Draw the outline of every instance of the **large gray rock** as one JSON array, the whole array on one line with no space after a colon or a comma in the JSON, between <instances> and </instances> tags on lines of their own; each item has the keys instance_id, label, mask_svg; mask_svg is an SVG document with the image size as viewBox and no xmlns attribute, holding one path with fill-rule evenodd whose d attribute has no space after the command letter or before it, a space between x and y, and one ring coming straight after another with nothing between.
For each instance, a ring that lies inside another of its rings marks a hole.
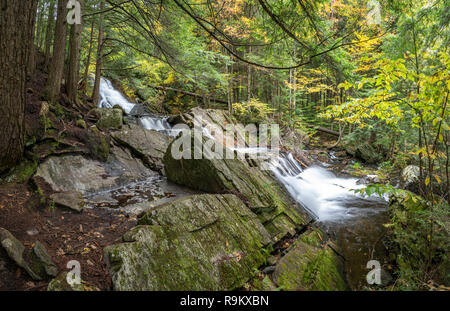
<instances>
[{"instance_id":1,"label":"large gray rock","mask_svg":"<svg viewBox=\"0 0 450 311\"><path fill-rule=\"evenodd\" d=\"M156 174L149 169L139 160L133 157L129 151L114 146L107 162L102 162L80 156L69 155L57 157L51 157L43 163L39 165L35 176L40 176L51 186L53 190L58 192L77 191L84 194L90 192L117 187L128 183L134 181L142 180L151 175Z\"/></svg>"},{"instance_id":2,"label":"large gray rock","mask_svg":"<svg viewBox=\"0 0 450 311\"><path fill-rule=\"evenodd\" d=\"M148 130L133 124L124 127L121 131L117 131L111 134L114 140L119 144L131 149L131 151L142 159L146 165L148 165L151 169L156 170L161 172L163 168L162 159L172 139L168 136L157 131L152 130Z\"/></svg>"},{"instance_id":3,"label":"large gray rock","mask_svg":"<svg viewBox=\"0 0 450 311\"><path fill-rule=\"evenodd\" d=\"M172 202L146 212L139 220L139 226L126 233L122 238L123 243L106 247L104 251L104 257L112 274L114 290L231 290L241 287L252 275L255 270L264 263L267 253L264 247L271 243L270 235L258 220L257 216L248 209L239 198L233 195L196 195Z\"/></svg>"},{"instance_id":4,"label":"large gray rock","mask_svg":"<svg viewBox=\"0 0 450 311\"><path fill-rule=\"evenodd\" d=\"M273 177L271 172L262 170L258 165L258 161L252 160L246 161L238 158L230 159L209 159L204 155L199 159L194 159L195 150L201 154L202 150L197 150L203 144L192 141L192 159L175 159L172 153L172 143L169 147L164 157L165 172L169 180L178 184L187 186L194 189L212 193L233 193L239 195L259 218L276 241L289 233L294 235L296 228L307 223L306 216L301 215L297 205ZM199 139L196 136L193 140Z\"/></svg>"}]
</instances>

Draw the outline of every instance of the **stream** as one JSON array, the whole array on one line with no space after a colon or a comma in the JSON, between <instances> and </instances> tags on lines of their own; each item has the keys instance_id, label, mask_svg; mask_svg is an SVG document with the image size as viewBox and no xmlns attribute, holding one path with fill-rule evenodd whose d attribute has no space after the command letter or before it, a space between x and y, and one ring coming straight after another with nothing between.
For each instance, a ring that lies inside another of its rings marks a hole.
<instances>
[{"instance_id":1,"label":"stream","mask_svg":"<svg viewBox=\"0 0 450 311\"><path fill-rule=\"evenodd\" d=\"M366 187L358 178L349 177L341 173L340 158L330 154L331 164L318 162L315 165L304 170L290 153L281 152L277 161L270 162L270 167L274 175L286 189L295 201L299 203L316 221L319 226L328 234L337 241L341 254L345 258L344 271L350 289L355 290L363 289L367 285L366 276L369 271L366 267L368 260L378 260L382 265L387 263L387 255L381 240L385 232L383 224L388 223L386 198L381 198L374 196L368 197L356 193L352 190ZM109 190L107 197L112 198L114 202L110 207L140 203L146 200L154 200L159 203L162 198L168 193L164 190L168 183L165 177L159 176L119 189ZM100 87L100 107L109 108L120 105L127 114L131 115L136 104L130 103L120 92L115 89L109 80L102 77ZM175 136L179 133L172 130L167 118L151 116L137 116L137 123L147 129L160 131L170 136ZM234 150L244 153L267 153L267 150L256 148L240 148ZM174 196L187 194L172 185L174 189ZM203 135L213 138L206 128ZM91 196L105 195L100 192Z\"/></svg>"}]
</instances>

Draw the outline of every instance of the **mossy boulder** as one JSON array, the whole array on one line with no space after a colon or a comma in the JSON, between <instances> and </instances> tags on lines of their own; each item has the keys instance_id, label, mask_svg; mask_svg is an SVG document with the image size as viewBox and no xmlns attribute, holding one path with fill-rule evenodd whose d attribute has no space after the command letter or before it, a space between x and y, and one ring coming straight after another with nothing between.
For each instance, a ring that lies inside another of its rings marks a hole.
<instances>
[{"instance_id":1,"label":"mossy boulder","mask_svg":"<svg viewBox=\"0 0 450 311\"><path fill-rule=\"evenodd\" d=\"M172 152L172 147L175 141L169 146L164 157L165 172L169 180L178 184L187 186L193 189L213 193L233 193L239 195L259 218L274 239L278 240L288 233L294 234L296 229L307 222L305 215L301 215L297 205L275 179L271 172L261 169L256 160L242 160L237 157L233 159L212 159L205 154L199 159L194 158L195 153L202 154L203 150L198 150L203 144L196 142L197 136L192 134L192 150L191 159L176 159L173 155L176 151L176 146Z\"/></svg>"},{"instance_id":2,"label":"mossy boulder","mask_svg":"<svg viewBox=\"0 0 450 311\"><path fill-rule=\"evenodd\" d=\"M140 217L138 226L126 233L122 238L123 243L106 247L104 251L104 257L112 274L114 290L231 290L239 288L252 277L253 273L264 263L268 253L265 249L271 242L270 235L258 220L257 216L249 210L236 195L211 195L207 194L188 197L165 204L147 212Z\"/></svg>"},{"instance_id":3,"label":"mossy boulder","mask_svg":"<svg viewBox=\"0 0 450 311\"><path fill-rule=\"evenodd\" d=\"M65 191L67 192L56 193L51 195L50 198L56 205L65 208L67 208L79 213L82 212L85 205L85 200L84 202L83 194L77 191Z\"/></svg>"},{"instance_id":4,"label":"mossy boulder","mask_svg":"<svg viewBox=\"0 0 450 311\"><path fill-rule=\"evenodd\" d=\"M73 282L71 285L67 280L68 272L62 272L48 284L47 291L98 291L100 290L96 287L83 281L82 279L80 283L77 283Z\"/></svg>"},{"instance_id":5,"label":"mossy boulder","mask_svg":"<svg viewBox=\"0 0 450 311\"><path fill-rule=\"evenodd\" d=\"M273 273L273 280L282 290L299 290L330 291L345 290L346 286L342 276L342 264L341 260L327 244L321 245L317 233L314 229L313 231L306 233L292 245L290 250L279 260Z\"/></svg>"},{"instance_id":6,"label":"mossy boulder","mask_svg":"<svg viewBox=\"0 0 450 311\"><path fill-rule=\"evenodd\" d=\"M98 116L99 118L96 124L96 125L99 129L103 131L108 130L120 129L122 128L123 120L123 110L121 109L98 108L97 108L94 110L94 114Z\"/></svg>"},{"instance_id":7,"label":"mossy boulder","mask_svg":"<svg viewBox=\"0 0 450 311\"><path fill-rule=\"evenodd\" d=\"M56 277L58 273L58 269L55 263L53 262L51 257L42 243L37 240L34 244L31 255L31 269L38 275L43 279L50 277Z\"/></svg>"}]
</instances>

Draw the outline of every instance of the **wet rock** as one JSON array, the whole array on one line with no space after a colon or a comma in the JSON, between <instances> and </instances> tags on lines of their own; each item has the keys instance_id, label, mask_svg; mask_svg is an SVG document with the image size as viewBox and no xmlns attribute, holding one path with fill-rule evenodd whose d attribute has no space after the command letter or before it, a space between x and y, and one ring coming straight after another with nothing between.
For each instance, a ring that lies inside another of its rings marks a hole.
<instances>
[{"instance_id":1,"label":"wet rock","mask_svg":"<svg viewBox=\"0 0 450 311\"><path fill-rule=\"evenodd\" d=\"M343 148L345 149L348 154L362 160L366 163L378 163L384 160L388 153L388 149L385 145L381 144L372 143L366 140L368 139L362 140L350 140L344 139L342 143Z\"/></svg>"},{"instance_id":2,"label":"wet rock","mask_svg":"<svg viewBox=\"0 0 450 311\"><path fill-rule=\"evenodd\" d=\"M74 282L71 285L67 280L68 273L64 272L62 273L61 273L54 279L48 284L47 291L98 291L100 290L96 287L92 285L86 283L82 280L78 284Z\"/></svg>"},{"instance_id":3,"label":"wet rock","mask_svg":"<svg viewBox=\"0 0 450 311\"><path fill-rule=\"evenodd\" d=\"M32 250L32 258L31 267L34 272L42 278L52 277L56 277L58 273L58 269L56 265L52 260L51 256L48 253L44 245L38 241L36 241L34 246Z\"/></svg>"},{"instance_id":4,"label":"wet rock","mask_svg":"<svg viewBox=\"0 0 450 311\"><path fill-rule=\"evenodd\" d=\"M192 159L175 159L172 154L172 143L169 147L164 157L165 171L169 180L178 184L187 186L193 189L204 191L210 193L222 193L226 192L238 194L259 217L276 241L288 233L294 234L296 228L306 222L306 218L301 215L296 204L273 177L269 171L264 171L256 165L251 165L246 161L238 158L232 159L208 159L205 155L200 159L194 159L195 152L202 154L200 142L192 141Z\"/></svg>"},{"instance_id":5,"label":"wet rock","mask_svg":"<svg viewBox=\"0 0 450 311\"><path fill-rule=\"evenodd\" d=\"M267 253L264 249L271 242L269 234L258 220L257 216L246 207L239 198L233 195L208 195L192 196L177 200L148 211L139 219L139 226L126 233L122 238L123 243L106 247L104 251L104 257L111 272L115 290L232 290L240 287L253 275L254 270L264 263Z\"/></svg>"},{"instance_id":6,"label":"wet rock","mask_svg":"<svg viewBox=\"0 0 450 311\"><path fill-rule=\"evenodd\" d=\"M419 184L420 168L417 166L413 165L409 165L404 168L401 173L401 179L403 188L407 190L411 191L415 193L418 193L419 189Z\"/></svg>"},{"instance_id":7,"label":"wet rock","mask_svg":"<svg viewBox=\"0 0 450 311\"><path fill-rule=\"evenodd\" d=\"M284 290L312 290L325 291L346 290L345 283L340 272L342 268L342 263L332 249L327 246L322 246L317 238L316 230L301 236L301 238L294 243L284 257L279 260L272 275L275 283Z\"/></svg>"},{"instance_id":8,"label":"wet rock","mask_svg":"<svg viewBox=\"0 0 450 311\"><path fill-rule=\"evenodd\" d=\"M50 198L57 206L68 208L77 212L82 212L85 202L82 193L75 191L66 191L68 192L56 193L51 195Z\"/></svg>"},{"instance_id":9,"label":"wet rock","mask_svg":"<svg viewBox=\"0 0 450 311\"><path fill-rule=\"evenodd\" d=\"M120 129L122 128L123 120L123 110L121 109L98 108L97 108L93 111L98 117L99 115L99 119L96 124L96 125L99 129L103 131L107 130Z\"/></svg>"},{"instance_id":10,"label":"wet rock","mask_svg":"<svg viewBox=\"0 0 450 311\"><path fill-rule=\"evenodd\" d=\"M153 116L155 112L155 110L153 109L149 109L152 107L146 103L139 103L135 105L134 105L132 109L129 114L131 116L137 117L148 116Z\"/></svg>"},{"instance_id":11,"label":"wet rock","mask_svg":"<svg viewBox=\"0 0 450 311\"><path fill-rule=\"evenodd\" d=\"M5 229L0 227L0 244L6 252L11 259L20 267L24 269L34 280L42 280L42 278L30 268L29 264L26 262L23 256L25 249L24 245L12 235L9 231Z\"/></svg>"},{"instance_id":12,"label":"wet rock","mask_svg":"<svg viewBox=\"0 0 450 311\"><path fill-rule=\"evenodd\" d=\"M270 274L274 272L276 268L275 266L269 266L265 268L264 268L262 272L265 274Z\"/></svg>"},{"instance_id":13,"label":"wet rock","mask_svg":"<svg viewBox=\"0 0 450 311\"><path fill-rule=\"evenodd\" d=\"M133 124L124 127L121 131L117 131L111 134L114 140L119 144L130 149L135 154L139 156L150 168L161 172L163 169L162 159L172 139L166 135L157 131L152 130L148 130Z\"/></svg>"}]
</instances>

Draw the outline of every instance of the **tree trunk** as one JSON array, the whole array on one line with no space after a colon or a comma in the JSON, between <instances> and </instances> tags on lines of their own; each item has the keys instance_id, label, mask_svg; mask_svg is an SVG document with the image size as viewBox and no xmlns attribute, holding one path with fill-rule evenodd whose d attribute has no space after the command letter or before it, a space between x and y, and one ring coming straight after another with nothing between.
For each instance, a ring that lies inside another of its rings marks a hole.
<instances>
[{"instance_id":1,"label":"tree trunk","mask_svg":"<svg viewBox=\"0 0 450 311\"><path fill-rule=\"evenodd\" d=\"M250 64L248 64L247 81L247 100L250 101L251 97L251 87L252 77L251 72L252 74L252 69ZM250 55L252 52L252 48L250 45L248 48L248 54Z\"/></svg>"},{"instance_id":2,"label":"tree trunk","mask_svg":"<svg viewBox=\"0 0 450 311\"><path fill-rule=\"evenodd\" d=\"M70 41L70 49L68 66L67 83L66 82L68 97L72 104L76 103L79 77L80 59L81 40L82 34L82 24L74 24L71 26ZM83 7L83 0L79 0L81 7Z\"/></svg>"},{"instance_id":3,"label":"tree trunk","mask_svg":"<svg viewBox=\"0 0 450 311\"><path fill-rule=\"evenodd\" d=\"M52 0L49 5L49 11L47 23L46 27L45 44L45 68L48 68L50 61L50 56L51 58L50 52L53 36L54 31L53 30L54 17L55 5L53 1L54 0Z\"/></svg>"},{"instance_id":4,"label":"tree trunk","mask_svg":"<svg viewBox=\"0 0 450 311\"><path fill-rule=\"evenodd\" d=\"M100 87L102 67L102 60L103 54L102 56L103 44L103 21L104 19L103 14L100 14L99 21L99 33L97 47L97 54L96 69L94 86L92 98L93 99L93 103L97 106L99 102L100 96ZM100 6L100 10L101 12L104 8L104 3L105 2L101 1Z\"/></svg>"},{"instance_id":5,"label":"tree trunk","mask_svg":"<svg viewBox=\"0 0 450 311\"><path fill-rule=\"evenodd\" d=\"M58 11L56 24L55 29L54 37L53 54L52 61L50 65L49 77L47 83L46 90L46 94L47 98L50 102L54 102L58 100L60 94L62 77L63 77L65 55L66 41L67 17L68 10L67 7L67 0L58 0Z\"/></svg>"},{"instance_id":6,"label":"tree trunk","mask_svg":"<svg viewBox=\"0 0 450 311\"><path fill-rule=\"evenodd\" d=\"M24 149L24 130L25 126L24 122L26 95L27 67L29 59L29 55L33 42L33 35L36 11L37 7L37 0L20 1L14 0L0 0L0 47L1 51L0 56L0 171L7 170L16 164L21 160Z\"/></svg>"},{"instance_id":7,"label":"tree trunk","mask_svg":"<svg viewBox=\"0 0 450 311\"><path fill-rule=\"evenodd\" d=\"M87 57L85 64L85 69L83 77L82 86L83 92L86 93L87 87L87 83L88 78L89 70L91 59L92 50L94 33L95 20L96 19L92 18L91 30L90 37L88 52Z\"/></svg>"}]
</instances>

